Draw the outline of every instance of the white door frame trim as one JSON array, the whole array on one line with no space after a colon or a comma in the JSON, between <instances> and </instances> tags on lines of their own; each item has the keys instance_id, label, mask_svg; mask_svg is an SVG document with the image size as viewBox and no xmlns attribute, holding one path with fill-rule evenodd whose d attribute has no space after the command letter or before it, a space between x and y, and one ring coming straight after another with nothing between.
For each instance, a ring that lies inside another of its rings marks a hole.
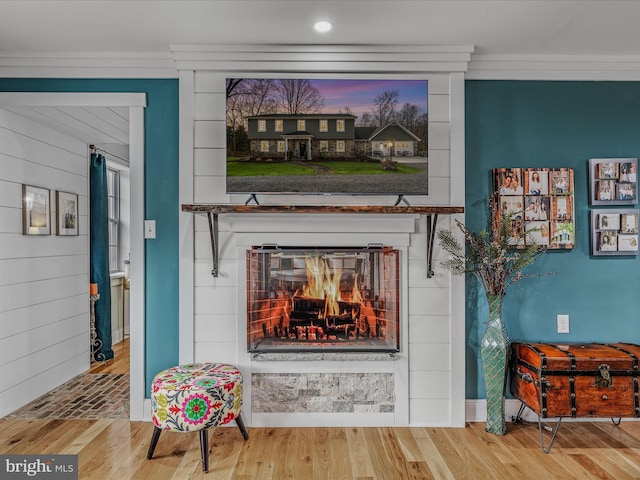
<instances>
[{"instance_id":1,"label":"white door frame trim","mask_svg":"<svg viewBox=\"0 0 640 480\"><path fill-rule=\"evenodd\" d=\"M129 135L131 186L131 257L132 261L130 272L131 285L130 322L130 420L143 420L145 399L145 361L144 356L145 346L145 245L143 235L145 181L144 176L144 131L144 109L146 105L146 93L86 93L34 92L0 92L0 107L57 106L112 106L129 107Z\"/></svg>"}]
</instances>

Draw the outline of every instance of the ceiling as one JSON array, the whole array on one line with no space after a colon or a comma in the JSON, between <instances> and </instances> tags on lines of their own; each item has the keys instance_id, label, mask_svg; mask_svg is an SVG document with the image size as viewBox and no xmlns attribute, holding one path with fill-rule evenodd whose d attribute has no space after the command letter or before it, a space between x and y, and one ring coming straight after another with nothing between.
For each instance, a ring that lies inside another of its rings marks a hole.
<instances>
[{"instance_id":1,"label":"ceiling","mask_svg":"<svg viewBox=\"0 0 640 480\"><path fill-rule=\"evenodd\" d=\"M59 1L55 0L0 0L0 57L35 57L59 53L125 56L135 53L136 57L171 58L171 45L207 44L220 45L248 44L337 45L467 45L475 47L475 54L514 55L640 55L640 1L522 0L485 1L477 0L212 0L201 1L109 0ZM128 144L128 109L39 107L14 107L13 111L56 129L89 144ZM318 20L327 20L333 23L333 30L325 34L316 33L311 26Z\"/></svg>"},{"instance_id":2,"label":"ceiling","mask_svg":"<svg viewBox=\"0 0 640 480\"><path fill-rule=\"evenodd\" d=\"M58 106L42 106L32 107L3 107L7 109L30 119L88 144L104 145L111 144L129 144L129 107L111 107L94 106L90 107Z\"/></svg>"},{"instance_id":3,"label":"ceiling","mask_svg":"<svg viewBox=\"0 0 640 480\"><path fill-rule=\"evenodd\" d=\"M260 0L156 1L152 0L16 1L2 0L0 4L0 54L11 52L30 54L37 52L143 52L168 55L171 44L323 44L474 45L476 53L495 54L640 55L640 1L520 0L485 1L475 0ZM310 27L318 19L330 20L335 27L327 34L318 34Z\"/></svg>"}]
</instances>

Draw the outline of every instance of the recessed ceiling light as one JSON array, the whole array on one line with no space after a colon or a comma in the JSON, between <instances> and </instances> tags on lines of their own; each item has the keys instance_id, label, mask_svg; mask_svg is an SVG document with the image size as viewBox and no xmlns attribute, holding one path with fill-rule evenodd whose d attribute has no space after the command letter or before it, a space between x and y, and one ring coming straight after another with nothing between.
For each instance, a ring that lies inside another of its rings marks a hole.
<instances>
[{"instance_id":1,"label":"recessed ceiling light","mask_svg":"<svg viewBox=\"0 0 640 480\"><path fill-rule=\"evenodd\" d=\"M329 31L332 29L332 25L330 22L326 21L319 21L314 24L314 29L319 32L324 33Z\"/></svg>"}]
</instances>

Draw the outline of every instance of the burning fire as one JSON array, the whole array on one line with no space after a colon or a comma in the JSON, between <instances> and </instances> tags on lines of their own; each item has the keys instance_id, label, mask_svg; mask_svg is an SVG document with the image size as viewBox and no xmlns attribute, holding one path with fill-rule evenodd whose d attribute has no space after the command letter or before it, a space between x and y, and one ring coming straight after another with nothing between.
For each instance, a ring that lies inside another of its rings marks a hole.
<instances>
[{"instance_id":1,"label":"burning fire","mask_svg":"<svg viewBox=\"0 0 640 480\"><path fill-rule=\"evenodd\" d=\"M308 298L325 299L325 316L340 315L340 310L339 301L361 302L362 298L357 283L357 274L354 278L354 282L351 299L343 299L340 289L340 284L342 276L342 270L337 268L332 272L327 260L316 256L315 257L307 256L305 262L307 280L308 284L303 286L302 297Z\"/></svg>"},{"instance_id":2,"label":"burning fire","mask_svg":"<svg viewBox=\"0 0 640 480\"><path fill-rule=\"evenodd\" d=\"M250 352L275 351L293 351L318 348L373 351L398 351L398 253L394 250L367 249L362 252L356 249L337 250L331 249L304 250L291 248L292 252L279 252L250 250L247 254L247 340Z\"/></svg>"}]
</instances>

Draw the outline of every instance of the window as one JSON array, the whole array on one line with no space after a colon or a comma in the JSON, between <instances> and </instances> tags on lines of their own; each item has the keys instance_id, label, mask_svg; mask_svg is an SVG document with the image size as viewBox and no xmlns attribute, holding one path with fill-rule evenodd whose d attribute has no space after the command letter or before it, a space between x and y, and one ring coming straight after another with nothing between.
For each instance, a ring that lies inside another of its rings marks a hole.
<instances>
[{"instance_id":1,"label":"window","mask_svg":"<svg viewBox=\"0 0 640 480\"><path fill-rule=\"evenodd\" d=\"M319 125L320 132L328 132L328 120L324 119L321 119L320 122L320 127Z\"/></svg>"},{"instance_id":2,"label":"window","mask_svg":"<svg viewBox=\"0 0 640 480\"><path fill-rule=\"evenodd\" d=\"M344 119L337 119L336 122L336 131L340 132L344 132L345 130L345 123Z\"/></svg>"},{"instance_id":3,"label":"window","mask_svg":"<svg viewBox=\"0 0 640 480\"><path fill-rule=\"evenodd\" d=\"M280 154L281 153L285 151L285 141L283 140L279 140L277 143L277 150Z\"/></svg>"},{"instance_id":4,"label":"window","mask_svg":"<svg viewBox=\"0 0 640 480\"><path fill-rule=\"evenodd\" d=\"M298 120L297 123L297 130L299 131L303 131L306 129L305 120Z\"/></svg>"},{"instance_id":5,"label":"window","mask_svg":"<svg viewBox=\"0 0 640 480\"><path fill-rule=\"evenodd\" d=\"M118 257L119 241L119 225L120 221L119 202L119 173L116 169L107 168L107 182L108 204L108 225L109 247L109 263L111 272L119 271L119 261Z\"/></svg>"},{"instance_id":6,"label":"window","mask_svg":"<svg viewBox=\"0 0 640 480\"><path fill-rule=\"evenodd\" d=\"M264 140L260 142L260 151L263 152L269 152L269 142L268 140Z\"/></svg>"},{"instance_id":7,"label":"window","mask_svg":"<svg viewBox=\"0 0 640 480\"><path fill-rule=\"evenodd\" d=\"M329 147L329 142L326 140L321 140L320 143L320 151L323 152L327 152Z\"/></svg>"},{"instance_id":8,"label":"window","mask_svg":"<svg viewBox=\"0 0 640 480\"><path fill-rule=\"evenodd\" d=\"M260 120L258 120L258 132L266 132L266 120L262 119Z\"/></svg>"},{"instance_id":9,"label":"window","mask_svg":"<svg viewBox=\"0 0 640 480\"><path fill-rule=\"evenodd\" d=\"M278 119L276 120L275 121L275 131L278 132L283 132L283 120L279 119Z\"/></svg>"},{"instance_id":10,"label":"window","mask_svg":"<svg viewBox=\"0 0 640 480\"><path fill-rule=\"evenodd\" d=\"M343 140L337 140L336 143L336 151L339 152L345 152L345 141Z\"/></svg>"}]
</instances>

